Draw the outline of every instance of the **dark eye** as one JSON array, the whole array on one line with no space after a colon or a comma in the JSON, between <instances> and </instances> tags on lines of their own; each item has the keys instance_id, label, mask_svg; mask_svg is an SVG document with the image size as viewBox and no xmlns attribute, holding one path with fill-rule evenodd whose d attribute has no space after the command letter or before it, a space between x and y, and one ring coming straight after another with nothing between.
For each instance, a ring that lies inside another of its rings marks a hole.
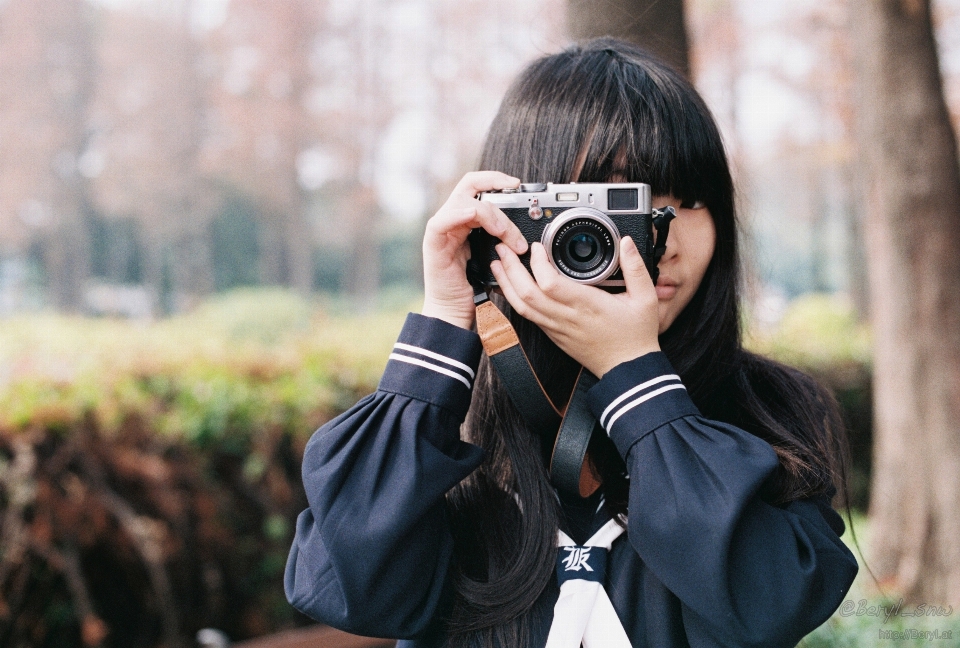
<instances>
[{"instance_id":1,"label":"dark eye","mask_svg":"<svg viewBox=\"0 0 960 648\"><path fill-rule=\"evenodd\" d=\"M680 207L682 209L691 209L693 210L702 209L705 207L705 203L700 200L686 199L681 202Z\"/></svg>"}]
</instances>

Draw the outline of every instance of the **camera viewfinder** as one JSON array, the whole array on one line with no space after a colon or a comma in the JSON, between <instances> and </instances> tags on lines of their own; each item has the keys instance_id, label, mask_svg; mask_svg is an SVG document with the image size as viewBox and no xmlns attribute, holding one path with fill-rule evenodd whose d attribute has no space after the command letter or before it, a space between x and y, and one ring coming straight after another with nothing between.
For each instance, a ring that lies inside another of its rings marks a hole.
<instances>
[{"instance_id":1,"label":"camera viewfinder","mask_svg":"<svg viewBox=\"0 0 960 648\"><path fill-rule=\"evenodd\" d=\"M608 189L608 209L618 211L638 210L638 190L635 188L624 189L620 188L618 189Z\"/></svg>"}]
</instances>

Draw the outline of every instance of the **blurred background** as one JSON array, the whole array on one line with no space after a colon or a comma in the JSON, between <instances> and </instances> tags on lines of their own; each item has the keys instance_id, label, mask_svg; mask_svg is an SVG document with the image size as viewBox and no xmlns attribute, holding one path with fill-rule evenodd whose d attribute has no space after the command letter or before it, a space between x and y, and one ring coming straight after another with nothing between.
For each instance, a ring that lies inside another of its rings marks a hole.
<instances>
[{"instance_id":1,"label":"blurred background","mask_svg":"<svg viewBox=\"0 0 960 648\"><path fill-rule=\"evenodd\" d=\"M853 529L843 539L871 562L870 538L897 536L891 493L902 491L912 525L905 544L876 548L876 578L863 568L849 600L960 606L960 488L942 481L960 447L956 342L931 331L919 340L942 355L947 373L930 371L954 409L931 413L904 399L898 428L874 411L878 364L878 267L899 262L870 240L870 187L922 179L920 166L895 178L868 163L873 132L896 132L899 116L882 115L882 91L911 95L895 79L930 78L933 90L911 93L945 108L942 128L950 162L931 161L960 186L952 127L960 116L960 0L903 1L904 16L931 27L926 75L908 71L881 78L863 61L889 59L869 49L879 39L910 49L863 11L869 0L692 0L603 2L558 0L0 0L0 604L0 646L193 646L200 628L217 628L205 642L292 636L310 622L286 604L280 580L296 516L305 505L298 469L302 450L313 429L374 389L406 311L419 309L423 225L463 173L476 167L482 137L507 86L524 64L581 38L616 31L659 52L693 79L721 126L735 174L749 266L745 328L751 348L809 371L836 393L851 439ZM960 647L958 613L892 620L840 612L804 642L808 646L913 645L910 640L883 640L882 629L952 630ZM900 299L893 311L943 316L941 329L959 328L960 277L938 259L960 257L960 243L929 259L943 270L943 288L933 312ZM887 470L877 475L875 437L889 428ZM910 422L937 415L943 435L928 439ZM912 481L898 482L897 458L916 469ZM939 241L960 241L933 222L928 233ZM341 636L325 635L315 645L351 645ZM945 210L946 221L960 224L960 212Z\"/></svg>"}]
</instances>

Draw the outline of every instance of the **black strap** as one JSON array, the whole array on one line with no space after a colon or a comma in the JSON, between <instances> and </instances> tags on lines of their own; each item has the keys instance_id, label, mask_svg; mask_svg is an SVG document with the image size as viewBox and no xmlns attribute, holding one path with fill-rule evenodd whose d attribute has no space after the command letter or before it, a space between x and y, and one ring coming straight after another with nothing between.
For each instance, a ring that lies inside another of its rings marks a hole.
<instances>
[{"instance_id":1,"label":"black strap","mask_svg":"<svg viewBox=\"0 0 960 648\"><path fill-rule=\"evenodd\" d=\"M541 435L553 436L562 420L549 399L544 393L520 345L516 345L488 357L502 382L506 385L509 397L523 417L529 428Z\"/></svg>"},{"instance_id":2,"label":"black strap","mask_svg":"<svg viewBox=\"0 0 960 648\"><path fill-rule=\"evenodd\" d=\"M477 327L485 350L497 374L506 387L509 397L523 417L528 427L539 434L552 440L562 420L561 410L555 406L541 385L521 345L514 329L507 318L488 298L486 292L475 287L475 301L477 317Z\"/></svg>"},{"instance_id":3,"label":"black strap","mask_svg":"<svg viewBox=\"0 0 960 648\"><path fill-rule=\"evenodd\" d=\"M598 380L588 372L582 369L564 414L554 405L539 381L521 345L515 331L507 318L489 299L485 291L475 286L475 302L477 309L477 327L486 352L496 373L505 386L508 395L530 429L539 435L543 448L545 461L549 461L551 480L556 487L569 493L584 496L593 492L600 483L594 479L585 480L585 488L581 489L581 472L590 438L597 424L586 403L586 393Z\"/></svg>"},{"instance_id":4,"label":"black strap","mask_svg":"<svg viewBox=\"0 0 960 648\"><path fill-rule=\"evenodd\" d=\"M599 380L586 369L582 369L568 404L557 436L549 469L551 482L555 487L568 493L584 495L586 491L592 492L599 484L594 478L593 485L588 483L581 486L581 478L588 446L593 433L599 428L599 424L587 405L587 393ZM589 483L592 475L587 475Z\"/></svg>"}]
</instances>

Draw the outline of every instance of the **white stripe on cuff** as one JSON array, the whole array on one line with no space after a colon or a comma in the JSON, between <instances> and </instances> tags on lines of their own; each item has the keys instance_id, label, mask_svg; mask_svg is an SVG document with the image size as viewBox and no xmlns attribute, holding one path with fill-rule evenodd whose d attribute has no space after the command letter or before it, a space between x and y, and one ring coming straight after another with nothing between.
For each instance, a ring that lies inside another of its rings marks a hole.
<instances>
[{"instance_id":1,"label":"white stripe on cuff","mask_svg":"<svg viewBox=\"0 0 960 648\"><path fill-rule=\"evenodd\" d=\"M470 390L471 384L465 377L460 374L437 365L408 356L393 353L389 355L389 360L396 360L412 364L423 367L459 380L462 383Z\"/></svg>"},{"instance_id":2,"label":"white stripe on cuff","mask_svg":"<svg viewBox=\"0 0 960 648\"><path fill-rule=\"evenodd\" d=\"M648 400L668 391L679 389L685 389L685 386L681 384L671 384L643 395L620 408L610 419L604 427L609 432L612 428L613 424L627 411Z\"/></svg>"},{"instance_id":3,"label":"white stripe on cuff","mask_svg":"<svg viewBox=\"0 0 960 648\"><path fill-rule=\"evenodd\" d=\"M419 354L464 370L472 380L475 376L475 373L468 365L448 357L426 349L408 344L398 342L394 344L394 348Z\"/></svg>"},{"instance_id":4,"label":"white stripe on cuff","mask_svg":"<svg viewBox=\"0 0 960 648\"><path fill-rule=\"evenodd\" d=\"M647 381L629 390L610 403L600 416L600 423L604 428L609 429L604 421L614 408L626 399L640 391L659 383L669 380L673 380L680 381L679 375L674 374L669 375L664 375Z\"/></svg>"}]
</instances>

